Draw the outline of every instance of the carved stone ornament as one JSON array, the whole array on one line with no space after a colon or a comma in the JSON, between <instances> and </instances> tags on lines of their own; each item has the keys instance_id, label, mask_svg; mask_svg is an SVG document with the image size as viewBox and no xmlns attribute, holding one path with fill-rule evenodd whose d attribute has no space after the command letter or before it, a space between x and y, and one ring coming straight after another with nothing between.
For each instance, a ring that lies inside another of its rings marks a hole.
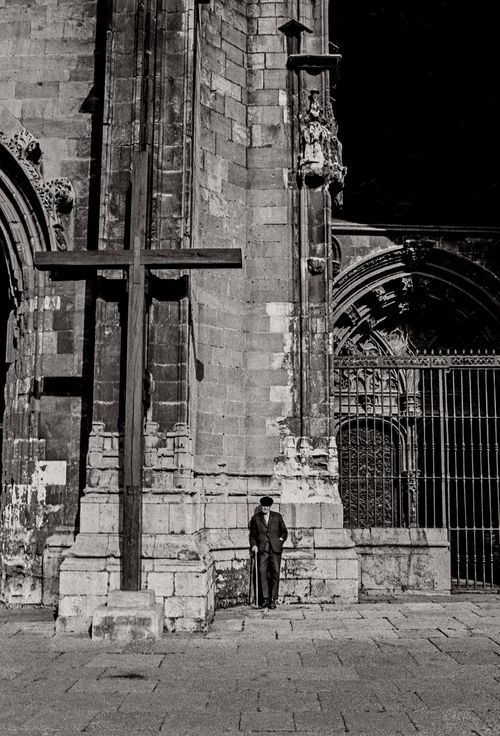
<instances>
[{"instance_id":1,"label":"carved stone ornament","mask_svg":"<svg viewBox=\"0 0 500 736\"><path fill-rule=\"evenodd\" d=\"M308 257L307 262L308 270L311 275L318 275L324 272L325 266L325 259L318 257Z\"/></svg>"},{"instance_id":2,"label":"carved stone ornament","mask_svg":"<svg viewBox=\"0 0 500 736\"><path fill-rule=\"evenodd\" d=\"M435 245L435 241L429 240L406 239L403 245L403 259L406 265L410 268L415 268L420 266L426 262L431 251Z\"/></svg>"},{"instance_id":3,"label":"carved stone ornament","mask_svg":"<svg viewBox=\"0 0 500 736\"><path fill-rule=\"evenodd\" d=\"M301 110L299 117L300 134L299 173L301 181L308 187L312 189L330 189L332 197L339 207L342 203L342 192L346 170L342 163L342 147L337 135L337 125L330 105L324 110L322 105L320 90L302 91Z\"/></svg>"},{"instance_id":4,"label":"carved stone ornament","mask_svg":"<svg viewBox=\"0 0 500 736\"><path fill-rule=\"evenodd\" d=\"M45 209L54 232L56 242L58 250L67 250L67 245L64 230L63 217L69 215L73 208L75 200L75 194L70 179L62 177L48 180L44 179L42 158L43 154L39 142L30 132L23 128L21 131L9 137L0 130L0 141L6 145L9 149L23 165L29 176L31 182L38 194Z\"/></svg>"},{"instance_id":5,"label":"carved stone ornament","mask_svg":"<svg viewBox=\"0 0 500 736\"><path fill-rule=\"evenodd\" d=\"M380 307L384 307L387 303L391 301L391 296L388 294L383 286L373 288L373 295L376 301Z\"/></svg>"}]
</instances>

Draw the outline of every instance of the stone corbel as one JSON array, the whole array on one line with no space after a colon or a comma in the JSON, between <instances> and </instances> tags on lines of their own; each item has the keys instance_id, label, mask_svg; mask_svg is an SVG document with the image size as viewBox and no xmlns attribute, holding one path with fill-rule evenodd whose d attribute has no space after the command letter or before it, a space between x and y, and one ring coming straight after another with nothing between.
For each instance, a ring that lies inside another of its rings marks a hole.
<instances>
[{"instance_id":1,"label":"stone corbel","mask_svg":"<svg viewBox=\"0 0 500 736\"><path fill-rule=\"evenodd\" d=\"M311 257L307 259L307 264L308 270L311 275L319 275L323 273L325 269L325 259L320 257Z\"/></svg>"},{"instance_id":2,"label":"stone corbel","mask_svg":"<svg viewBox=\"0 0 500 736\"><path fill-rule=\"evenodd\" d=\"M341 60L342 56L338 53L332 54L302 54L298 53L289 55L287 62L287 68L297 71L304 71L314 76L316 76L325 71L329 71L331 75L331 83L335 84L337 80Z\"/></svg>"}]
</instances>

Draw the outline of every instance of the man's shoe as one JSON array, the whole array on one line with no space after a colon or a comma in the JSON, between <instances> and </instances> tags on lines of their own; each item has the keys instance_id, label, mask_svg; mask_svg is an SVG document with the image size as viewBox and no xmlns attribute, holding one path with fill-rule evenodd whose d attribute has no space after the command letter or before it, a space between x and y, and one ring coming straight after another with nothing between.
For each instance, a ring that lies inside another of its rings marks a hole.
<instances>
[{"instance_id":1,"label":"man's shoe","mask_svg":"<svg viewBox=\"0 0 500 736\"><path fill-rule=\"evenodd\" d=\"M269 608L272 609L276 609L276 603L275 601L271 601L269 605Z\"/></svg>"},{"instance_id":2,"label":"man's shoe","mask_svg":"<svg viewBox=\"0 0 500 736\"><path fill-rule=\"evenodd\" d=\"M269 606L269 599L264 599L260 605L259 608L268 608Z\"/></svg>"}]
</instances>

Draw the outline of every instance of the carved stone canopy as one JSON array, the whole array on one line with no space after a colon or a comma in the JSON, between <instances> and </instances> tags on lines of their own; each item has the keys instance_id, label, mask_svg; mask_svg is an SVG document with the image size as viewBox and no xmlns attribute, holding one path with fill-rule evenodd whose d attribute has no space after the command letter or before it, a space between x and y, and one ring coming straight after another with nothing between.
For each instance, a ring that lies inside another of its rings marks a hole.
<instances>
[{"instance_id":1,"label":"carved stone canopy","mask_svg":"<svg viewBox=\"0 0 500 736\"><path fill-rule=\"evenodd\" d=\"M278 26L278 30L285 34L285 36L290 37L299 37L303 32L312 33L312 29L306 26L302 23L295 19L291 19L279 27Z\"/></svg>"}]
</instances>

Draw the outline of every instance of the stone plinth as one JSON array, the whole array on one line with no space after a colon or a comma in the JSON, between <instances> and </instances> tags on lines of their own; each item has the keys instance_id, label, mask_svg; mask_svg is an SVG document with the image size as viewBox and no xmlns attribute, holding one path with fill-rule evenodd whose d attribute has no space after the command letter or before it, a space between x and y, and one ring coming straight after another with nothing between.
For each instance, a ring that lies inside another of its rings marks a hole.
<instances>
[{"instance_id":1,"label":"stone plinth","mask_svg":"<svg viewBox=\"0 0 500 736\"><path fill-rule=\"evenodd\" d=\"M155 592L151 590L131 591L112 590L109 594L107 604L98 608L93 612L92 625L92 639L100 641L130 641L159 638L163 632L163 605L156 602Z\"/></svg>"},{"instance_id":2,"label":"stone plinth","mask_svg":"<svg viewBox=\"0 0 500 736\"><path fill-rule=\"evenodd\" d=\"M451 577L449 547L446 529L388 528L373 528L369 529L352 529L352 536L360 560L360 587L362 592L375 594L388 593L393 594L412 593L445 594L450 592Z\"/></svg>"}]
</instances>

